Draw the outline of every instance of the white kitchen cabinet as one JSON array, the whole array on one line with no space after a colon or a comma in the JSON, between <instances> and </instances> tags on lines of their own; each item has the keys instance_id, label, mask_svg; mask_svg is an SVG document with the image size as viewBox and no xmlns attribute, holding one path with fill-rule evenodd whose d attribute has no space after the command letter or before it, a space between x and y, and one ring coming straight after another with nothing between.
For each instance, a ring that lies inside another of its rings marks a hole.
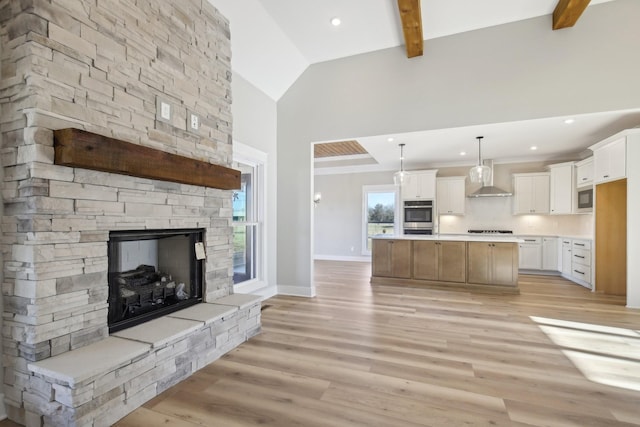
<instances>
[{"instance_id":1,"label":"white kitchen cabinet","mask_svg":"<svg viewBox=\"0 0 640 427\"><path fill-rule=\"evenodd\" d=\"M595 144L598 147L594 149L594 183L597 184L624 178L626 177L626 137L622 137L602 145Z\"/></svg>"},{"instance_id":2,"label":"white kitchen cabinet","mask_svg":"<svg viewBox=\"0 0 640 427\"><path fill-rule=\"evenodd\" d=\"M575 185L574 162L566 162L561 164L549 165L550 174L549 199L549 213L557 215L560 214L570 214L575 213Z\"/></svg>"},{"instance_id":3,"label":"white kitchen cabinet","mask_svg":"<svg viewBox=\"0 0 640 427\"><path fill-rule=\"evenodd\" d=\"M576 187L580 188L594 185L593 184L593 173L594 175L593 166L593 157L589 157L575 164L576 172Z\"/></svg>"},{"instance_id":4,"label":"white kitchen cabinet","mask_svg":"<svg viewBox=\"0 0 640 427\"><path fill-rule=\"evenodd\" d=\"M591 240L573 239L572 244L572 271L571 275L574 280L575 281L585 287L591 288L591 266L592 262L591 251Z\"/></svg>"},{"instance_id":5,"label":"white kitchen cabinet","mask_svg":"<svg viewBox=\"0 0 640 427\"><path fill-rule=\"evenodd\" d=\"M559 239L556 237L542 237L542 269L552 271L560 271L559 264Z\"/></svg>"},{"instance_id":6,"label":"white kitchen cabinet","mask_svg":"<svg viewBox=\"0 0 640 427\"><path fill-rule=\"evenodd\" d=\"M401 193L403 200L435 200L436 196L436 176L437 170L428 170L426 171L410 171L407 176L404 183L402 184Z\"/></svg>"},{"instance_id":7,"label":"white kitchen cabinet","mask_svg":"<svg viewBox=\"0 0 640 427\"><path fill-rule=\"evenodd\" d=\"M550 201L549 197L550 183L550 177L549 173L524 173L522 174L513 174L514 191L513 204L513 212L515 215L522 214L548 214Z\"/></svg>"},{"instance_id":8,"label":"white kitchen cabinet","mask_svg":"<svg viewBox=\"0 0 640 427\"><path fill-rule=\"evenodd\" d=\"M570 278L572 274L572 240L567 238L562 238L561 255L561 274L567 278Z\"/></svg>"},{"instance_id":9,"label":"white kitchen cabinet","mask_svg":"<svg viewBox=\"0 0 640 427\"><path fill-rule=\"evenodd\" d=\"M524 241L519 244L519 269L538 270L542 270L542 242L540 237L527 237L520 237Z\"/></svg>"},{"instance_id":10,"label":"white kitchen cabinet","mask_svg":"<svg viewBox=\"0 0 640 427\"><path fill-rule=\"evenodd\" d=\"M439 214L448 215L465 215L465 203L466 199L465 190L465 181L466 177L462 176L457 177L451 177L437 178L436 193L436 204Z\"/></svg>"}]
</instances>

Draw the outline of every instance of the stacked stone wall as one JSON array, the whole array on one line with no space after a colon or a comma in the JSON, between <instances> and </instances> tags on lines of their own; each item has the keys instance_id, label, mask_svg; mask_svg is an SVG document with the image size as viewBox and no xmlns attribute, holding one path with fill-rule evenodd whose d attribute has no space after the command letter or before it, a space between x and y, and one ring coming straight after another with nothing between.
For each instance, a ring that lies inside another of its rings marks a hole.
<instances>
[{"instance_id":1,"label":"stacked stone wall","mask_svg":"<svg viewBox=\"0 0 640 427\"><path fill-rule=\"evenodd\" d=\"M207 257L205 271L205 302L232 293L231 192L55 165L53 130L72 127L223 166L232 165L229 24L207 1L101 0L0 0L0 122L4 213L2 217L3 295L4 398L12 413L25 410L23 396L31 378L26 365L88 345L107 338L107 243L110 230L126 230L204 228ZM190 113L198 114L201 126L195 131L186 122ZM171 117L167 120L159 112L161 102L171 105Z\"/></svg>"}]
</instances>

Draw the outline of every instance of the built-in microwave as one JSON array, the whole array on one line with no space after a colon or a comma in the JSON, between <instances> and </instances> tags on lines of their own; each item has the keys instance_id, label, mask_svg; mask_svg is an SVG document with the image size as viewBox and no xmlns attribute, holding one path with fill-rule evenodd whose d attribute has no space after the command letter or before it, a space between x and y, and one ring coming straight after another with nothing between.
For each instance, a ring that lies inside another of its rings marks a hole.
<instances>
[{"instance_id":1,"label":"built-in microwave","mask_svg":"<svg viewBox=\"0 0 640 427\"><path fill-rule=\"evenodd\" d=\"M593 187L588 188L580 189L577 192L577 212L583 213L586 212L593 212Z\"/></svg>"}]
</instances>

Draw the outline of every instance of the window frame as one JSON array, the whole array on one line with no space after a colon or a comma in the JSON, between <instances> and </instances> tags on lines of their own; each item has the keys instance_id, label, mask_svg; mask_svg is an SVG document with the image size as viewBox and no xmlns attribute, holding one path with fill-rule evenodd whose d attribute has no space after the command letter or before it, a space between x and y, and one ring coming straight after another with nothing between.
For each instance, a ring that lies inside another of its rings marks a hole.
<instances>
[{"instance_id":1,"label":"window frame","mask_svg":"<svg viewBox=\"0 0 640 427\"><path fill-rule=\"evenodd\" d=\"M362 205L361 210L362 216L361 241L362 255L367 256L371 256L371 251L367 249L368 237L368 193L394 193L394 234L398 234L400 230L400 211L399 207L400 203L400 193L398 187L392 184L386 184L384 185L363 185L362 190Z\"/></svg>"},{"instance_id":2,"label":"window frame","mask_svg":"<svg viewBox=\"0 0 640 427\"><path fill-rule=\"evenodd\" d=\"M251 211L252 217L250 221L231 221L231 227L242 226L249 227L253 227L256 235L255 248L255 256L253 267L255 273L255 277L245 281L233 284L234 292L245 293L249 293L264 286L267 277L266 256L266 177L267 157L266 153L249 146L234 141L233 162L242 164L253 168L252 179L253 190Z\"/></svg>"}]
</instances>

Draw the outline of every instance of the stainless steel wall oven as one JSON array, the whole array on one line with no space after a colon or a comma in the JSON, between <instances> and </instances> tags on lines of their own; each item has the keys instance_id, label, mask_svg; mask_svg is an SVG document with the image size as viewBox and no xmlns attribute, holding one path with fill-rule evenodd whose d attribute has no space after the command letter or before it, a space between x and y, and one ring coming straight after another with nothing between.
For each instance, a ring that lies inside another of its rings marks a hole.
<instances>
[{"instance_id":1,"label":"stainless steel wall oven","mask_svg":"<svg viewBox=\"0 0 640 427\"><path fill-rule=\"evenodd\" d=\"M403 234L432 234L433 230L434 206L433 200L419 200L417 201L405 201L403 205Z\"/></svg>"}]
</instances>

